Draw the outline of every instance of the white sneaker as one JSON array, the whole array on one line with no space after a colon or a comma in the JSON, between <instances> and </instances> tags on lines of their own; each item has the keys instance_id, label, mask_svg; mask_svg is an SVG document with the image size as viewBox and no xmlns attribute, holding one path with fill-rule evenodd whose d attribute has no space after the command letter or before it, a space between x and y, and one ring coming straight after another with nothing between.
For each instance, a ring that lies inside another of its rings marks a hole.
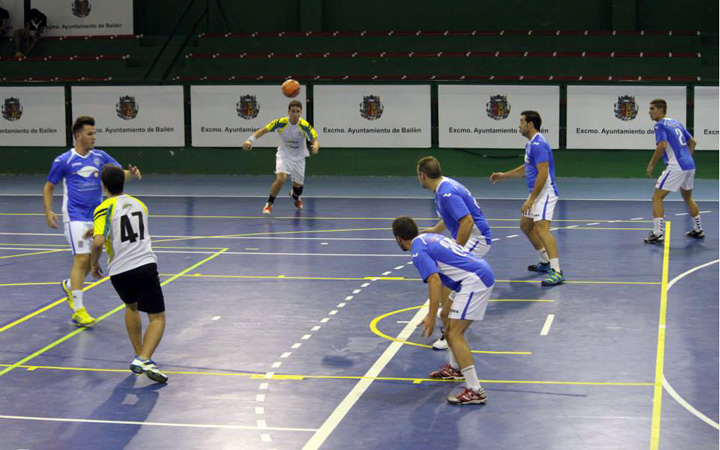
<instances>
[{"instance_id":1,"label":"white sneaker","mask_svg":"<svg viewBox=\"0 0 720 450\"><path fill-rule=\"evenodd\" d=\"M445 338L443 334L437 341L435 341L432 345L433 350L447 350L449 347Z\"/></svg>"}]
</instances>

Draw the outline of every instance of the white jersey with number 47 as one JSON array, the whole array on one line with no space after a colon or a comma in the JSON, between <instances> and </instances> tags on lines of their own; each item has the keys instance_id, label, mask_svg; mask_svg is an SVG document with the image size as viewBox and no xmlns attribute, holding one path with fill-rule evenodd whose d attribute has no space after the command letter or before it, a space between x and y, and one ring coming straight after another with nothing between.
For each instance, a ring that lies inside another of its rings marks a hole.
<instances>
[{"instance_id":1,"label":"white jersey with number 47","mask_svg":"<svg viewBox=\"0 0 720 450\"><path fill-rule=\"evenodd\" d=\"M108 269L108 274L112 276L131 270L144 265L157 262L157 258L152 249L148 225L148 209L140 200L126 194L109 198L96 207L94 214L94 235L104 235L106 240L106 250L109 256Z\"/></svg>"}]
</instances>

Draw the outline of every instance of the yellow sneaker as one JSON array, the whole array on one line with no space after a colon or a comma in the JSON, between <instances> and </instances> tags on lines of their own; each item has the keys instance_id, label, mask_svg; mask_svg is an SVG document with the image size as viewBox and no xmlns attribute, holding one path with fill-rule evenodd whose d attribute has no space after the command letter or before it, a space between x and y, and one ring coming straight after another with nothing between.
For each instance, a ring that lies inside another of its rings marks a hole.
<instances>
[{"instance_id":1,"label":"yellow sneaker","mask_svg":"<svg viewBox=\"0 0 720 450\"><path fill-rule=\"evenodd\" d=\"M85 308L78 309L80 310L75 311L72 317L73 322L79 327L89 327L95 324L96 321L97 320L90 316Z\"/></svg>"},{"instance_id":2,"label":"yellow sneaker","mask_svg":"<svg viewBox=\"0 0 720 450\"><path fill-rule=\"evenodd\" d=\"M61 287L67 298L67 304L71 311L74 312L74 304L72 294L70 287L70 281L69 279L65 279L61 281Z\"/></svg>"}]
</instances>

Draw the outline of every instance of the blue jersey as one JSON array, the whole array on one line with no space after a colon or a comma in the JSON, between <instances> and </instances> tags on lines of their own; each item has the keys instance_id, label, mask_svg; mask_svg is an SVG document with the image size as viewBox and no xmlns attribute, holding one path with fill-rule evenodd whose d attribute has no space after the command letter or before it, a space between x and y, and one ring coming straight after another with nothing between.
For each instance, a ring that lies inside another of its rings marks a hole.
<instances>
[{"instance_id":1,"label":"blue jersey","mask_svg":"<svg viewBox=\"0 0 720 450\"><path fill-rule=\"evenodd\" d=\"M56 186L62 179L64 188L62 210L64 221L78 221L93 222L93 214L95 209L102 201L102 189L100 177L100 172L105 164L120 165L116 160L103 151L94 149L84 156L79 155L74 148L58 156L53 163L47 181Z\"/></svg>"},{"instance_id":2,"label":"blue jersey","mask_svg":"<svg viewBox=\"0 0 720 450\"><path fill-rule=\"evenodd\" d=\"M457 239L459 225L459 221L466 216L471 215L475 225L471 233L471 237L482 238L489 246L491 243L491 231L483 212L468 189L454 179L443 177L435 192L434 202L437 214L443 221L445 225L450 231L453 238Z\"/></svg>"},{"instance_id":3,"label":"blue jersey","mask_svg":"<svg viewBox=\"0 0 720 450\"><path fill-rule=\"evenodd\" d=\"M663 141L667 142L667 147L662 156L667 167L685 170L695 169L695 164L687 144L688 140L692 139L692 135L688 132L682 124L676 120L669 118L663 118L657 122L654 126L656 145Z\"/></svg>"},{"instance_id":4,"label":"blue jersey","mask_svg":"<svg viewBox=\"0 0 720 450\"><path fill-rule=\"evenodd\" d=\"M530 192L532 193L538 173L537 164L545 162L549 164L549 176L543 189L550 187L554 190L555 194L558 195L558 190L555 181L555 170L552 149L543 136L539 132L525 145L525 172L527 180L527 184Z\"/></svg>"},{"instance_id":5,"label":"blue jersey","mask_svg":"<svg viewBox=\"0 0 720 450\"><path fill-rule=\"evenodd\" d=\"M438 273L443 285L455 291L459 291L463 281L480 279L487 287L493 286L495 280L492 269L485 260L471 255L450 238L436 234L429 233L420 235L412 241L412 260L424 282L434 273Z\"/></svg>"}]
</instances>

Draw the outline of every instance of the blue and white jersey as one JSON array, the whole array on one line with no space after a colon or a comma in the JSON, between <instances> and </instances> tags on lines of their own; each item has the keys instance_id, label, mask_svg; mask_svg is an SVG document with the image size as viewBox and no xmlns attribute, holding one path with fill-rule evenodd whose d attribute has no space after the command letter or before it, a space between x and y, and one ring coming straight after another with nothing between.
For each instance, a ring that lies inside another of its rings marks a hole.
<instances>
[{"instance_id":1,"label":"blue and white jersey","mask_svg":"<svg viewBox=\"0 0 720 450\"><path fill-rule=\"evenodd\" d=\"M459 291L464 280L476 282L478 278L488 287L492 286L495 282L493 271L487 262L470 254L449 237L430 233L418 235L412 242L412 261L424 282L434 273L438 273L443 285L455 291Z\"/></svg>"},{"instance_id":2,"label":"blue and white jersey","mask_svg":"<svg viewBox=\"0 0 720 450\"><path fill-rule=\"evenodd\" d=\"M539 163L547 162L549 167L549 176L543 189L552 188L556 196L559 195L555 180L555 170L552 150L542 134L538 133L525 145L525 172L527 180L527 184L530 192L532 192L534 187L538 172L537 165Z\"/></svg>"},{"instance_id":3,"label":"blue and white jersey","mask_svg":"<svg viewBox=\"0 0 720 450\"><path fill-rule=\"evenodd\" d=\"M475 224L471 232L470 238L483 239L489 246L491 243L491 230L483 212L470 192L466 187L455 180L447 177L443 177L435 192L434 202L437 213L451 233L453 239L457 239L459 224L459 220L470 214Z\"/></svg>"},{"instance_id":4,"label":"blue and white jersey","mask_svg":"<svg viewBox=\"0 0 720 450\"><path fill-rule=\"evenodd\" d=\"M47 181L55 185L63 180L63 197L62 212L64 221L80 221L93 222L93 213L95 209L102 201L102 189L100 175L103 166L107 164L120 165L116 160L103 151L95 149L89 151L87 155L81 156L73 148L54 159Z\"/></svg>"},{"instance_id":5,"label":"blue and white jersey","mask_svg":"<svg viewBox=\"0 0 720 450\"><path fill-rule=\"evenodd\" d=\"M674 119L668 118L663 118L654 125L656 145L663 141L667 142L667 146L662 156L666 166L670 169L675 169L686 170L695 169L695 164L687 144L692 136L681 123Z\"/></svg>"}]
</instances>

